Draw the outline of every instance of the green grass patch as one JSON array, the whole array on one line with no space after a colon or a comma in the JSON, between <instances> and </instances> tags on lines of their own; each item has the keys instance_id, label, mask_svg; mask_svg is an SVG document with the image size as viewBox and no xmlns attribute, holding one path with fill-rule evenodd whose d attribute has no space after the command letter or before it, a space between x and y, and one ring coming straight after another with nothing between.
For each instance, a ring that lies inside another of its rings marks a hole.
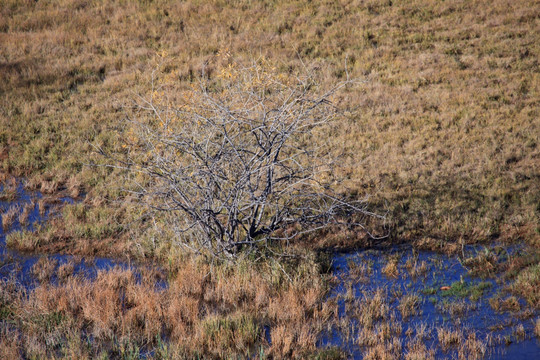
<instances>
[{"instance_id":1,"label":"green grass patch","mask_svg":"<svg viewBox=\"0 0 540 360\"><path fill-rule=\"evenodd\" d=\"M448 296L464 298L468 298L472 301L478 301L484 294L487 289L491 288L493 284L490 282L481 282L476 284L464 281L457 281L451 284L449 290L442 290L441 296Z\"/></svg>"}]
</instances>

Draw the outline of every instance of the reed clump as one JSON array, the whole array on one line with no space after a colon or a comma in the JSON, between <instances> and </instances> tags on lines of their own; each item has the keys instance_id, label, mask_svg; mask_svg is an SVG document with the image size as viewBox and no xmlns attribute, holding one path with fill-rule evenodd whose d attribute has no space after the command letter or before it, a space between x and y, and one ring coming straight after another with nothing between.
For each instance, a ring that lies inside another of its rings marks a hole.
<instances>
[{"instance_id":1,"label":"reed clump","mask_svg":"<svg viewBox=\"0 0 540 360\"><path fill-rule=\"evenodd\" d=\"M463 334L459 329L453 329L446 327L437 327L437 336L438 340L442 347L442 348L447 350L452 347L457 347L462 341L464 339Z\"/></svg>"},{"instance_id":2,"label":"reed clump","mask_svg":"<svg viewBox=\"0 0 540 360\"><path fill-rule=\"evenodd\" d=\"M397 309L401 312L403 318L405 319L411 316L416 316L419 312L419 308L421 304L421 299L418 295L414 294L407 294L401 298Z\"/></svg>"},{"instance_id":3,"label":"reed clump","mask_svg":"<svg viewBox=\"0 0 540 360\"><path fill-rule=\"evenodd\" d=\"M540 284L540 264L536 264L528 267L521 271L511 286L511 291L516 294L526 299L529 304L537 308L540 308L540 294L538 291Z\"/></svg>"},{"instance_id":4,"label":"reed clump","mask_svg":"<svg viewBox=\"0 0 540 360\"><path fill-rule=\"evenodd\" d=\"M20 206L16 205L10 207L4 212L1 214L3 231L5 232L10 229L10 228L15 222L19 216L20 210Z\"/></svg>"},{"instance_id":5,"label":"reed clump","mask_svg":"<svg viewBox=\"0 0 540 360\"><path fill-rule=\"evenodd\" d=\"M382 271L387 277L392 278L397 278L399 275L398 263L399 259L393 258L389 258L385 266L383 267Z\"/></svg>"}]
</instances>

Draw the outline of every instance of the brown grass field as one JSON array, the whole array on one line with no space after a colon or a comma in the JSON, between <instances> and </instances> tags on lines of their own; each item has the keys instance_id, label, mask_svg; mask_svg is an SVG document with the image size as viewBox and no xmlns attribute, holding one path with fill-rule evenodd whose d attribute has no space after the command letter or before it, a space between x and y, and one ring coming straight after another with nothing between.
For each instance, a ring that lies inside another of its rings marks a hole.
<instances>
[{"instance_id":1,"label":"brown grass field","mask_svg":"<svg viewBox=\"0 0 540 360\"><path fill-rule=\"evenodd\" d=\"M316 350L315 340L336 306L323 301L331 280L320 260L322 250L352 249L371 244L369 239L350 231L321 233L298 241L286 250L299 256L294 260L242 259L238 265L220 264L182 253L167 234L152 234L137 219L141 212L121 192L122 171L88 165L102 161L91 144L121 152L121 105L150 90L150 75L157 63L182 86L188 87L203 70L208 77L216 76L226 54L240 63L265 57L283 75L305 66L318 72L324 87L351 77L361 81L334 100L345 111L341 123L319 140L340 155L344 181L338 186L355 198L370 194L370 210L387 215L386 225L369 224L388 235L388 244L407 242L426 249L455 253L463 244L490 243L530 245L530 258L516 259L504 269L514 281L511 291L538 308L540 229L540 2L536 0L510 1L424 0L270 1L58 0L54 1L0 0L0 171L4 180L12 176L27 178L27 188L42 191L39 209L66 194L83 201L63 208L61 215L34 232L14 233L7 238L8 245L25 252L103 255L162 265L169 283L167 290L156 289L154 272L135 282L131 271L102 272L94 282L70 275L69 267L62 268L62 283L48 284L51 266L44 263L34 270L42 283L29 294L8 280L0 285L0 358L136 358L147 349L157 349L152 358L240 357L250 356L331 358L344 355L337 350ZM392 333L384 340L366 332L358 341L373 345L368 359L402 355L392 344ZM459 337L471 348L482 347L473 335L455 334L439 328L439 341L451 347ZM410 358L431 358L420 339L406 352ZM417 299L412 296L399 305L404 316L414 313ZM13 214L2 215L2 226L7 230L14 220ZM265 341L264 326L271 324L272 346ZM388 263L388 276L397 276L396 269ZM1 198L10 199L8 186ZM479 259L480 268L490 259Z\"/></svg>"}]
</instances>

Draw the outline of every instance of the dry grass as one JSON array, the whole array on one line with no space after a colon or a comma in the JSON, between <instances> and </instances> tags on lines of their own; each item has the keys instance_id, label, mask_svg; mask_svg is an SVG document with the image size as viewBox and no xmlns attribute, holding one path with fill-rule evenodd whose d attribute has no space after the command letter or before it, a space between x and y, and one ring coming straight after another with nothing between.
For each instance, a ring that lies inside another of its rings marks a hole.
<instances>
[{"instance_id":1,"label":"dry grass","mask_svg":"<svg viewBox=\"0 0 540 360\"><path fill-rule=\"evenodd\" d=\"M26 203L23 207L22 211L20 214L18 219L20 224L23 226L25 226L28 224L29 216L36 206L35 202L31 201L32 202Z\"/></svg>"},{"instance_id":2,"label":"dry grass","mask_svg":"<svg viewBox=\"0 0 540 360\"><path fill-rule=\"evenodd\" d=\"M527 335L524 327L523 324L519 324L515 326L512 331L512 334L517 341L522 341L526 338L526 334Z\"/></svg>"},{"instance_id":3,"label":"dry grass","mask_svg":"<svg viewBox=\"0 0 540 360\"><path fill-rule=\"evenodd\" d=\"M435 360L435 351L432 349L428 349L424 343L420 341L411 341L408 345L405 354L405 360Z\"/></svg>"},{"instance_id":4,"label":"dry grass","mask_svg":"<svg viewBox=\"0 0 540 360\"><path fill-rule=\"evenodd\" d=\"M471 310L475 310L476 305L468 302L462 299L461 300L451 301L445 301L436 305L437 310L444 314L450 315L453 319L461 317Z\"/></svg>"},{"instance_id":5,"label":"dry grass","mask_svg":"<svg viewBox=\"0 0 540 360\"><path fill-rule=\"evenodd\" d=\"M398 309L401 313L403 318L405 319L411 316L418 315L421 302L421 297L415 294L407 294L401 298L399 302Z\"/></svg>"},{"instance_id":6,"label":"dry grass","mask_svg":"<svg viewBox=\"0 0 540 360\"><path fill-rule=\"evenodd\" d=\"M28 176L38 189L49 192L66 188L74 196L83 192L110 200L118 197L119 174L109 169L83 167L93 159L91 142L110 150L120 150L120 143L108 129L118 124L118 101L130 101L133 91L146 92L150 86L146 79L160 52L168 62L166 72L175 73L178 81L187 87L202 69L211 77L226 52L241 60L263 56L276 63L278 73L301 67L301 61L319 68L326 85L344 78L346 62L350 76L367 80L363 85L350 90L335 102L348 109L348 119L321 141L343 153L345 186L355 194L371 193L373 207L389 213L389 222L396 239L435 239L432 248L460 238L468 242L523 238L530 244L539 244L538 207L540 191L536 164L540 149L535 136L538 132L538 34L533 30L538 11L532 0L516 2L497 0L489 4L462 1L397 3L382 1L341 3L285 1L263 4L241 1L233 5L218 1L194 3L136 2L120 5L111 1L84 3L77 0L67 0L59 4L6 1L0 21L2 90L0 156L3 171ZM344 231L328 234L332 239L316 238L320 246L349 246L364 243L357 233Z\"/></svg>"},{"instance_id":7,"label":"dry grass","mask_svg":"<svg viewBox=\"0 0 540 360\"><path fill-rule=\"evenodd\" d=\"M409 258L405 264L405 266L409 273L413 278L420 276L425 276L428 270L426 261L422 261L418 262L419 261L415 258Z\"/></svg>"},{"instance_id":8,"label":"dry grass","mask_svg":"<svg viewBox=\"0 0 540 360\"><path fill-rule=\"evenodd\" d=\"M458 357L460 360L463 359L479 360L484 359L487 354L487 346L486 342L482 341L477 338L475 333L470 333L462 342L459 348L458 353Z\"/></svg>"},{"instance_id":9,"label":"dry grass","mask_svg":"<svg viewBox=\"0 0 540 360\"><path fill-rule=\"evenodd\" d=\"M487 354L487 341L483 341L477 338L476 333L470 332L467 334L460 330L441 327L437 328L437 334L440 345L446 350L453 348L457 348L457 354L459 359L484 359Z\"/></svg>"},{"instance_id":10,"label":"dry grass","mask_svg":"<svg viewBox=\"0 0 540 360\"><path fill-rule=\"evenodd\" d=\"M41 185L39 189L41 193L48 194L52 194L58 191L59 187L59 183L56 181L45 181L45 180L41 182Z\"/></svg>"},{"instance_id":11,"label":"dry grass","mask_svg":"<svg viewBox=\"0 0 540 360\"><path fill-rule=\"evenodd\" d=\"M0 331L0 357L7 359L20 359L20 339L17 333L6 328L2 328Z\"/></svg>"},{"instance_id":12,"label":"dry grass","mask_svg":"<svg viewBox=\"0 0 540 360\"><path fill-rule=\"evenodd\" d=\"M383 274L388 277L391 278L396 278L399 276L399 272L398 265L399 259L395 258L391 257L393 258L389 258L386 264L382 269Z\"/></svg>"},{"instance_id":13,"label":"dry grass","mask_svg":"<svg viewBox=\"0 0 540 360\"><path fill-rule=\"evenodd\" d=\"M511 286L511 291L520 296L526 299L529 304L537 308L540 308L540 293L537 291L540 287L540 264L536 264L528 267L521 271Z\"/></svg>"},{"instance_id":14,"label":"dry grass","mask_svg":"<svg viewBox=\"0 0 540 360\"><path fill-rule=\"evenodd\" d=\"M47 198L42 198L38 200L38 204L39 214L40 216L44 216L47 210Z\"/></svg>"},{"instance_id":15,"label":"dry grass","mask_svg":"<svg viewBox=\"0 0 540 360\"><path fill-rule=\"evenodd\" d=\"M16 205L8 208L5 212L1 214L3 231L6 232L14 223L16 219L17 219L20 212L20 206Z\"/></svg>"},{"instance_id":16,"label":"dry grass","mask_svg":"<svg viewBox=\"0 0 540 360\"><path fill-rule=\"evenodd\" d=\"M484 277L491 276L499 270L499 260L497 254L493 251L486 249L478 253L472 257L463 259L462 264L468 269L470 274L474 276L480 276Z\"/></svg>"},{"instance_id":17,"label":"dry grass","mask_svg":"<svg viewBox=\"0 0 540 360\"><path fill-rule=\"evenodd\" d=\"M387 214L391 241L415 241L420 248L457 253L461 243L508 241L540 246L540 177L537 164L540 156L538 107L540 42L535 28L540 10L534 0L518 1L467 2L462 0L397 2L381 1L326 2L278 1L270 3L244 1L169 2L160 0L131 2L63 0L59 2L3 1L0 9L0 172L29 177L29 186L44 192L61 192L76 196L86 194L85 203L64 207L62 217L32 233L9 234L5 242L22 250L159 259L166 264L171 260L172 282L168 291L159 291L146 282L137 283L128 272L101 273L95 284L71 276L69 267L62 270L63 283L55 288L42 283L28 300L14 298L12 305L23 310L9 315L19 327L25 324L24 335L2 327L0 358L23 352L25 357L55 356L50 350L60 348L70 358L123 357L157 344L157 334L170 335L173 346L159 350L186 357L196 357L195 348L209 357L245 353L254 341L274 357L299 357L312 350L317 332L331 308L322 306L323 281L311 271L298 271L290 282L281 267L270 262L256 269L214 269L208 264L191 260L178 267L180 254L168 234L153 234L148 221L140 223L141 211L126 204L120 188L124 178L118 170L83 165L100 160L90 143L120 153L121 143L112 130L123 115L118 104L129 102L135 94L150 91L149 73L162 59L181 86L189 86L203 70L211 77L224 60L216 54L229 52L240 61L265 56L283 74L307 64L318 69L325 85L333 84L348 75L366 81L333 101L345 109L347 119L321 138L321 144L340 152L345 180L339 187L356 198L370 193L372 209ZM382 290L356 303L368 315L356 314L365 331L375 331L377 322L390 319L387 296ZM538 307L538 259L517 267L513 291ZM351 248L369 243L363 233L345 230L316 235L307 246ZM397 340L388 339L365 352L366 358L400 357L432 358L420 344L404 350ZM482 345L473 336L463 337L463 354L482 354ZM0 200L14 200L17 186L10 179L0 195ZM270 323L275 346L267 348L261 335L263 326ZM470 261L476 267L495 265L492 256ZM439 336L445 344L455 346L451 332L443 329ZM103 341L88 349L82 331ZM423 275L422 264L410 263L409 273ZM399 273L390 261L385 269L391 278ZM45 213L47 199L39 202L39 213ZM363 280L365 270L358 269L358 279Z\"/></svg>"},{"instance_id":18,"label":"dry grass","mask_svg":"<svg viewBox=\"0 0 540 360\"><path fill-rule=\"evenodd\" d=\"M326 286L320 281L316 265L310 272L305 268L298 273L288 270L295 280L289 282L276 272L281 279L268 277L250 261L235 266L227 265L216 266L201 259L185 257L174 266L167 289L156 286L156 280L164 278L162 272L148 268L139 276L131 270L114 269L107 271L100 271L94 281L72 274L74 264L57 267L57 261L42 257L31 270L42 282L26 296L16 284L8 281L0 283L0 311L1 321L0 331L6 332L14 330L22 335L18 345L2 337L0 349L7 353L15 346L23 356L43 358L69 352L77 357L94 358L100 354L115 357L121 351L141 352L166 346L171 358L201 356L210 358L241 357L258 354L260 350L277 358L297 358L318 352L315 345L318 334L334 309L321 305ZM270 326L271 346L265 341L264 326ZM54 285L44 281L57 274L58 284ZM85 340L86 335L94 339L89 344Z\"/></svg>"},{"instance_id":19,"label":"dry grass","mask_svg":"<svg viewBox=\"0 0 540 360\"><path fill-rule=\"evenodd\" d=\"M361 293L359 297L348 298L345 294L341 299L345 304L344 313L333 324L331 331L339 331L341 340L348 344L358 346L354 351L361 351L362 358L379 359L433 359L442 353L446 357L465 359L484 359L487 355L491 336L480 337L473 331L464 327L459 317L468 311L474 305L460 299L454 303L447 303L438 309L452 318L452 326L445 325L439 326L422 322L413 324L408 317L418 314L421 297L413 292L406 292L404 295L401 291L389 292L385 287L367 291L360 285L357 290ZM357 284L353 277L347 281Z\"/></svg>"},{"instance_id":20,"label":"dry grass","mask_svg":"<svg viewBox=\"0 0 540 360\"><path fill-rule=\"evenodd\" d=\"M39 239L34 232L27 230L18 231L12 232L6 235L6 246L17 249L22 252L30 252L36 249L39 245Z\"/></svg>"},{"instance_id":21,"label":"dry grass","mask_svg":"<svg viewBox=\"0 0 540 360\"><path fill-rule=\"evenodd\" d=\"M370 282L370 277L373 273L372 264L361 262L357 262L352 260L347 262L348 272L348 278L354 283L360 282L365 283Z\"/></svg>"},{"instance_id":22,"label":"dry grass","mask_svg":"<svg viewBox=\"0 0 540 360\"><path fill-rule=\"evenodd\" d=\"M41 282L45 282L49 281L55 272L58 264L58 261L52 258L42 256L32 267L31 272L37 280Z\"/></svg>"},{"instance_id":23,"label":"dry grass","mask_svg":"<svg viewBox=\"0 0 540 360\"><path fill-rule=\"evenodd\" d=\"M353 306L355 315L360 324L365 328L372 328L378 321L389 319L390 313L389 299L386 289L378 289L372 293L364 293L360 299L355 299L355 303Z\"/></svg>"},{"instance_id":24,"label":"dry grass","mask_svg":"<svg viewBox=\"0 0 540 360\"><path fill-rule=\"evenodd\" d=\"M369 348L363 355L363 359L370 360L389 360L399 358L402 351L402 345L400 339L396 338L391 341L383 343Z\"/></svg>"},{"instance_id":25,"label":"dry grass","mask_svg":"<svg viewBox=\"0 0 540 360\"><path fill-rule=\"evenodd\" d=\"M72 275L75 269L75 265L73 261L69 261L69 262L60 265L57 270L56 274L60 280L64 280L68 277Z\"/></svg>"},{"instance_id":26,"label":"dry grass","mask_svg":"<svg viewBox=\"0 0 540 360\"><path fill-rule=\"evenodd\" d=\"M456 347L463 342L464 337L462 332L460 330L447 328L448 327L437 327L437 337L440 344L442 348L446 350L452 347Z\"/></svg>"},{"instance_id":27,"label":"dry grass","mask_svg":"<svg viewBox=\"0 0 540 360\"><path fill-rule=\"evenodd\" d=\"M4 202L14 201L17 197L18 195L16 178L3 175L0 174L0 178L2 185L2 189L0 192L0 201L6 201Z\"/></svg>"},{"instance_id":28,"label":"dry grass","mask_svg":"<svg viewBox=\"0 0 540 360\"><path fill-rule=\"evenodd\" d=\"M519 302L518 298L514 296L510 296L504 299L499 295L489 299L489 303L491 307L495 310L499 312L506 311L513 312L517 312L521 310L521 305Z\"/></svg>"}]
</instances>

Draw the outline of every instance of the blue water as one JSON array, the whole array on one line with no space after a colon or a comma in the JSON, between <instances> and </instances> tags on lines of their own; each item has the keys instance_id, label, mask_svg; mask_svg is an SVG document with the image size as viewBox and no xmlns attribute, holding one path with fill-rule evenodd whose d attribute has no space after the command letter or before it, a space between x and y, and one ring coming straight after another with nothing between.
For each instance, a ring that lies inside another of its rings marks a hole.
<instances>
[{"instance_id":1,"label":"blue water","mask_svg":"<svg viewBox=\"0 0 540 360\"><path fill-rule=\"evenodd\" d=\"M457 347L443 350L439 343L436 328L460 329L465 335L474 332L477 338L485 343L487 348L486 359L540 359L540 343L534 335L534 324L539 314L520 299L521 310L513 313L494 311L488 302L490 298L498 296L505 298L511 295L503 290L507 283L500 277L485 279L471 277L462 265L458 256L450 256L427 252L415 252L412 248L398 247L390 249L361 251L354 253L343 253L334 255L332 272L338 277L338 282L329 295L329 299L337 300L340 319L350 319L350 326L347 331L352 332L352 340L347 341L345 335L337 326L326 332L320 342L320 346L337 346L349 352L352 358L361 359L367 348L363 348L354 343L361 325L351 315L354 302L346 296L348 288L352 289L355 299L369 298L378 289L383 289L387 296L390 311L402 325L400 340L405 354L409 342L416 336L416 327L422 325L426 327L428 335L424 343L429 344L434 351L437 359L457 357ZM419 315L403 319L398 309L399 299L408 294L417 294L420 298ZM483 283L482 294L477 300L469 296L450 296L448 292L440 289L460 282L473 287ZM397 277L386 276L382 270L390 258L400 258L397 262L398 273ZM450 314L443 306L454 303L462 304L466 309L460 314ZM425 272L412 276L406 266L407 261L418 266L425 263ZM358 280L351 275L351 267L366 266L369 270ZM473 256L484 248L468 247L464 249L465 257ZM516 335L516 326L522 326L526 335ZM508 250L508 254L517 253L523 250L517 247Z\"/></svg>"},{"instance_id":2,"label":"blue water","mask_svg":"<svg viewBox=\"0 0 540 360\"><path fill-rule=\"evenodd\" d=\"M115 259L99 257L87 258L61 254L49 254L45 255L21 253L6 247L6 236L11 232L24 230L33 231L35 227L43 224L52 217L60 216L58 212L62 204L73 204L76 200L69 197L61 197L53 202L45 204L45 209L40 212L38 201L44 197L39 191L25 191L22 181L18 181L16 187L16 194L13 200L7 201L0 200L0 223L4 212L13 207L18 207L18 213L14 222L6 231L0 225L0 280L12 279L27 289L33 288L40 283L33 274L32 269L43 255L49 259L56 262L56 270L63 265L69 263L73 265L73 275L82 275L88 279L94 279L99 271L116 268L138 270L136 265ZM24 225L19 222L19 215L23 212L23 208L33 202L36 204L32 208ZM49 281L54 284L59 280L54 274ZM157 286L166 287L166 282L160 282ZM136 278L140 278L140 273L135 271ZM4 190L4 186L0 186L0 193ZM51 273L56 274L55 270Z\"/></svg>"},{"instance_id":3,"label":"blue water","mask_svg":"<svg viewBox=\"0 0 540 360\"><path fill-rule=\"evenodd\" d=\"M329 300L337 300L340 318L348 318L352 303L344 297L349 286L357 300L368 296L381 287L387 295L390 311L402 325L400 340L405 354L409 339L414 338L417 326L422 325L427 329L427 339L423 341L434 350L436 359L457 357L455 347L445 351L439 346L436 328L442 326L451 329L459 329L466 333L474 332L477 338L487 343L487 359L540 359L540 343L534 335L534 322L539 316L538 312L528 308L524 300L520 300L522 317L515 317L520 313L497 312L492 309L487 300L495 296L508 297L504 291L505 281L497 277L486 279L470 277L457 256L449 256L428 252L416 252L410 248L398 247L392 249L368 250L351 253L339 253L334 255L332 270L337 280L329 295ZM11 207L19 206L19 215L24 207L34 201L36 205L30 211L24 227L17 219L5 233L0 225L0 280L13 279L26 288L31 289L40 283L31 270L43 255L25 254L6 248L6 235L12 231L31 230L54 216L59 216L58 210L62 204L71 204L77 200L67 197L60 198L58 202L48 205L40 212L37 202L43 196L38 192L28 192L19 181L16 188L16 197L7 201L0 201L0 216ZM73 264L73 273L92 279L96 277L98 272L116 267L135 270L135 277L140 278L140 266L110 258L87 258L49 253L48 258L56 261L56 270L62 265L68 263ZM337 346L347 351L353 359L361 359L366 349L359 346L352 341L346 341L339 327L334 327L324 333L319 342L320 347ZM478 300L448 296L440 288L458 282L475 285L482 282L489 283ZM421 299L418 315L403 319L397 308L400 297L408 294L418 294ZM452 316L443 310L443 303L462 302L468 308L461 316ZM390 257L398 258L398 276L394 278L385 276L382 270ZM358 279L351 278L351 266L365 265L370 270ZM405 266L408 261L419 266L425 263L425 271L415 276L411 275ZM483 248L468 247L464 249L465 256L472 256ZM525 335L518 338L513 332L518 325L523 325ZM352 320L352 338L356 339L359 324ZM523 251L517 247L506 250L509 255ZM167 283L163 279L157 286L165 289ZM265 328L265 336L270 344L269 328ZM55 284L58 280L54 274L49 281Z\"/></svg>"}]
</instances>

